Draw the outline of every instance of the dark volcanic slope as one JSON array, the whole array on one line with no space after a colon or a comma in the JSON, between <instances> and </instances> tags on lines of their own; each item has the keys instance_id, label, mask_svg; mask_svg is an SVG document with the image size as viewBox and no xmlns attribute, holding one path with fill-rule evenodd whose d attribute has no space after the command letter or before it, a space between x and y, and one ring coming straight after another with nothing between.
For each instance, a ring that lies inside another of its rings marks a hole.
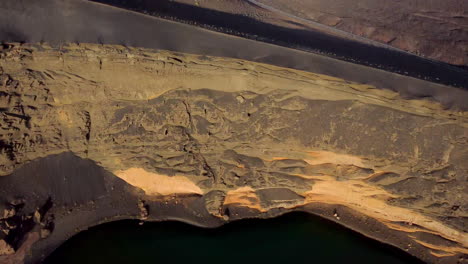
<instances>
[{"instance_id":1,"label":"dark volcanic slope","mask_svg":"<svg viewBox=\"0 0 468 264\"><path fill-rule=\"evenodd\" d=\"M0 235L0 241L5 241L17 250L17 254L4 256L0 247L0 263L4 264L35 263L49 254L52 250L78 231L99 223L122 218L142 218L142 213L137 195L138 190L90 160L81 158L69 152L53 155L29 163L8 177L0 177L0 197L3 201L0 208L13 215L0 218L0 223L3 231L9 230L7 236ZM161 209L161 204L148 202L145 206L151 205L152 209L158 211L153 220L164 218L182 219L186 222L201 223L207 226L218 226L221 220L211 217L207 212L204 216L202 210L196 215L180 210L171 210L173 205L167 205ZM189 202L189 206L194 210L198 210L197 205ZM4 201L10 201L5 207ZM199 220L203 215L203 221Z\"/></svg>"},{"instance_id":2,"label":"dark volcanic slope","mask_svg":"<svg viewBox=\"0 0 468 264\"><path fill-rule=\"evenodd\" d=\"M247 16L212 10L166 0L153 1L149 0L130 1L122 0L92 0L99 2L167 18L175 18L182 21L186 21L220 31L294 48L321 53L337 58L394 72L455 86L468 88L468 71L442 63L422 58L415 55L373 45L363 42L358 42L351 38L347 39L327 34L322 31L304 28L293 28L270 24Z\"/></svg>"},{"instance_id":3,"label":"dark volcanic slope","mask_svg":"<svg viewBox=\"0 0 468 264\"><path fill-rule=\"evenodd\" d=\"M397 91L408 98L427 98L440 102L446 107L453 107L463 109L468 108L468 94L466 90L458 89L383 71L314 54L259 42L235 37L165 20L150 17L103 5L77 0L62 1L52 0L37 1L25 0L19 1L7 0L0 3L0 37L4 40L15 40L29 42L37 42L44 41L56 44L67 42L97 43L120 44L128 46L144 47L177 51L198 54L238 58L267 63L290 68L325 74L372 85L379 88ZM468 76L452 70L445 71L445 67L437 68L434 77L444 78L449 83L455 82L459 84L468 85ZM370 51L362 51L361 45L355 48L361 51L356 54L363 54ZM394 57L387 54L388 61L394 61ZM402 60L406 63L412 64L414 60L408 61ZM350 54L355 52L351 49Z\"/></svg>"},{"instance_id":4,"label":"dark volcanic slope","mask_svg":"<svg viewBox=\"0 0 468 264\"><path fill-rule=\"evenodd\" d=\"M374 0L316 0L312 1L294 0L204 0L200 1L188 0L173 0L176 2L251 17L257 20L290 28L314 29L358 40L365 40L379 43L425 57L457 65L468 65L468 2L457 0L402 0L396 1Z\"/></svg>"},{"instance_id":5,"label":"dark volcanic slope","mask_svg":"<svg viewBox=\"0 0 468 264\"><path fill-rule=\"evenodd\" d=\"M40 259L74 233L97 223L126 218L149 220L177 219L200 225L213 227L242 218L269 217L296 210L319 214L371 237L396 246L429 263L455 263L468 254L467 203L468 112L442 109L440 104L422 99L407 100L395 92L328 76L239 60L107 45L71 44L56 49L43 45L12 45L0 52L0 210L0 263L28 263Z\"/></svg>"},{"instance_id":6,"label":"dark volcanic slope","mask_svg":"<svg viewBox=\"0 0 468 264\"><path fill-rule=\"evenodd\" d=\"M256 0L283 11L314 21L330 25L342 30L382 42L420 55L458 65L468 65L468 1L452 0L402 0L398 1L372 0L357 0L353 1L343 0L316 0L312 1L292 0Z\"/></svg>"}]
</instances>

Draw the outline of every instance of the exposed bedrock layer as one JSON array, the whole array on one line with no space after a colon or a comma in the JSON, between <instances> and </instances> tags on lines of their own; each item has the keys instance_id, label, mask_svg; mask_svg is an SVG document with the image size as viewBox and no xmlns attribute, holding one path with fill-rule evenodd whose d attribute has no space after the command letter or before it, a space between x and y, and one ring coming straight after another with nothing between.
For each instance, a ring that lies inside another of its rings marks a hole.
<instances>
[{"instance_id":1,"label":"exposed bedrock layer","mask_svg":"<svg viewBox=\"0 0 468 264\"><path fill-rule=\"evenodd\" d=\"M408 100L391 91L327 76L239 60L181 54L105 45L69 45L58 49L37 45L7 46L0 54L0 191L0 263L33 263L43 258L66 239L83 229L102 222L128 218L147 220L176 219L207 227L215 227L237 219L252 217L265 218L296 210L311 212L331 219L371 237L396 246L429 263L454 263L466 261L468 250L467 218L468 112L445 109L436 102L418 99Z\"/></svg>"}]
</instances>

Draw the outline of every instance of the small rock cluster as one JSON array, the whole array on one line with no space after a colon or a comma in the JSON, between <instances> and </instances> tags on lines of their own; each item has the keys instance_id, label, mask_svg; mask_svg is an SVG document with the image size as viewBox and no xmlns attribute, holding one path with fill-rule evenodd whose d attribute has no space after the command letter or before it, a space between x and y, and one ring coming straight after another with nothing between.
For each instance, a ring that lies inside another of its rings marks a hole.
<instances>
[{"instance_id":1,"label":"small rock cluster","mask_svg":"<svg viewBox=\"0 0 468 264\"><path fill-rule=\"evenodd\" d=\"M31 231L37 226L39 226L38 230L42 239L48 237L53 230L54 226L54 216L46 213L52 207L52 203L51 199L47 200L45 204L41 208L37 208L31 213L24 212L23 208L25 205L24 199L16 199L3 205L3 212L0 216L0 256L13 254L20 247L25 235Z\"/></svg>"}]
</instances>

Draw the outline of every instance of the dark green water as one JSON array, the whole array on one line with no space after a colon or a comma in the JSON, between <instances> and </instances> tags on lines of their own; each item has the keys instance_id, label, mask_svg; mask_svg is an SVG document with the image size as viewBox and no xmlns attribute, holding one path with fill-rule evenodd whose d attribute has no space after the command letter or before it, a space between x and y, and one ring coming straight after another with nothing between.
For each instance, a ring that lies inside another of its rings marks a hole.
<instances>
[{"instance_id":1,"label":"dark green water","mask_svg":"<svg viewBox=\"0 0 468 264\"><path fill-rule=\"evenodd\" d=\"M329 221L311 215L300 213L294 213L273 219L263 220L245 220L232 223L217 229L204 229L177 222L147 223L140 227L137 221L121 221L100 225L78 234L61 246L46 260L46 264L77 264L130 263L134 264L145 263L214 263L218 264L237 263L357 263L382 264L421 263L416 259L396 249L371 240Z\"/></svg>"}]
</instances>

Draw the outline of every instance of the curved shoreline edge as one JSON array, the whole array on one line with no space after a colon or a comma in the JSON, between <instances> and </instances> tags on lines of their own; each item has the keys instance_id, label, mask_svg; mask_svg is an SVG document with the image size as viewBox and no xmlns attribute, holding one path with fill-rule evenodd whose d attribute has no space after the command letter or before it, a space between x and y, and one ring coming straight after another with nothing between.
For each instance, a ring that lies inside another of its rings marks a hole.
<instances>
[{"instance_id":1,"label":"curved shoreline edge","mask_svg":"<svg viewBox=\"0 0 468 264\"><path fill-rule=\"evenodd\" d=\"M1 92L7 100L2 101L2 135L0 191L3 230L8 236L1 238L16 250L0 258L4 263L33 263L41 259L65 240L91 224L124 218L155 220L174 218L216 226L240 218L273 217L288 211L305 210L333 219L368 236L396 246L429 263L450 263L463 258L467 253L468 236L464 227L465 208L457 203L464 190L467 151L468 113L444 109L437 103L425 100L406 100L396 93L332 77L246 61L106 45L80 44L55 48L37 45L13 45L1 53Z\"/></svg>"},{"instance_id":2,"label":"curved shoreline edge","mask_svg":"<svg viewBox=\"0 0 468 264\"><path fill-rule=\"evenodd\" d=\"M24 235L16 254L12 255L0 256L1 263L23 263L28 264L39 263L43 260L54 250L74 235L89 228L102 224L122 220L140 220L144 222L178 221L202 228L216 228L234 221L249 219L264 219L277 217L292 212L303 212L318 216L338 224L381 243L395 247L427 263L439 263L437 258L427 252L423 246L416 243L404 234L396 232L374 219L358 213L344 206L317 203L309 204L295 208L277 208L263 213L241 205L228 206L232 213L229 218L214 217L211 213L200 207L200 203L205 203L208 198L204 196L179 196L175 195L157 198L146 196L125 183L117 181L115 177L108 179L113 189L103 201L95 201L103 198L92 198L88 201L79 201L79 206L62 206L51 209L46 215L53 215L54 227L47 236L42 237L45 224L40 222ZM73 154L65 153L56 156L46 157L49 161L57 158L63 162L71 158L73 163L77 161ZM139 206L142 201L148 209L148 214ZM85 161L89 167L94 162ZM125 203L116 207L115 203ZM339 212L339 220L335 215ZM27 204L33 202L26 200Z\"/></svg>"},{"instance_id":3,"label":"curved shoreline edge","mask_svg":"<svg viewBox=\"0 0 468 264\"><path fill-rule=\"evenodd\" d=\"M336 211L336 207L323 205L325 207L321 208L318 204L307 208L299 208L291 211L291 210L278 211L275 215L260 215L249 218L248 219L242 218L226 221L218 225L207 225L202 222L189 221L183 218L177 217L158 217L151 219L149 218L143 221L135 217L124 218L120 217L119 219L93 224L86 225L86 228L81 230L68 239L73 239L75 235L79 235L82 231L87 232L88 229L101 228L98 226L122 221L129 222L137 228L138 225L156 224L166 222L176 222L185 224L196 228L205 229L231 228L226 225L236 224L238 222L243 222L256 221L256 225L262 225L261 220L273 219L279 217L289 217L289 215L300 215L305 217L310 216L316 218L315 221L325 222L326 225L334 225L334 228L347 232L358 238L363 239L377 246L384 251L388 250L408 261L408 263L422 264L427 262L425 262L415 256L403 251L393 244L384 241L380 238L369 234L365 234L356 230L353 225L341 222L331 215L325 215L328 213ZM320 208L323 212L317 213L320 209L313 209L313 207ZM347 209L346 208L341 212L346 213ZM46 258L44 263L48 263L47 258ZM183 204L182 200L177 202ZM342 215L346 217L348 215L344 214ZM314 240L312 236L310 240ZM60 244L59 251L61 246Z\"/></svg>"}]
</instances>

